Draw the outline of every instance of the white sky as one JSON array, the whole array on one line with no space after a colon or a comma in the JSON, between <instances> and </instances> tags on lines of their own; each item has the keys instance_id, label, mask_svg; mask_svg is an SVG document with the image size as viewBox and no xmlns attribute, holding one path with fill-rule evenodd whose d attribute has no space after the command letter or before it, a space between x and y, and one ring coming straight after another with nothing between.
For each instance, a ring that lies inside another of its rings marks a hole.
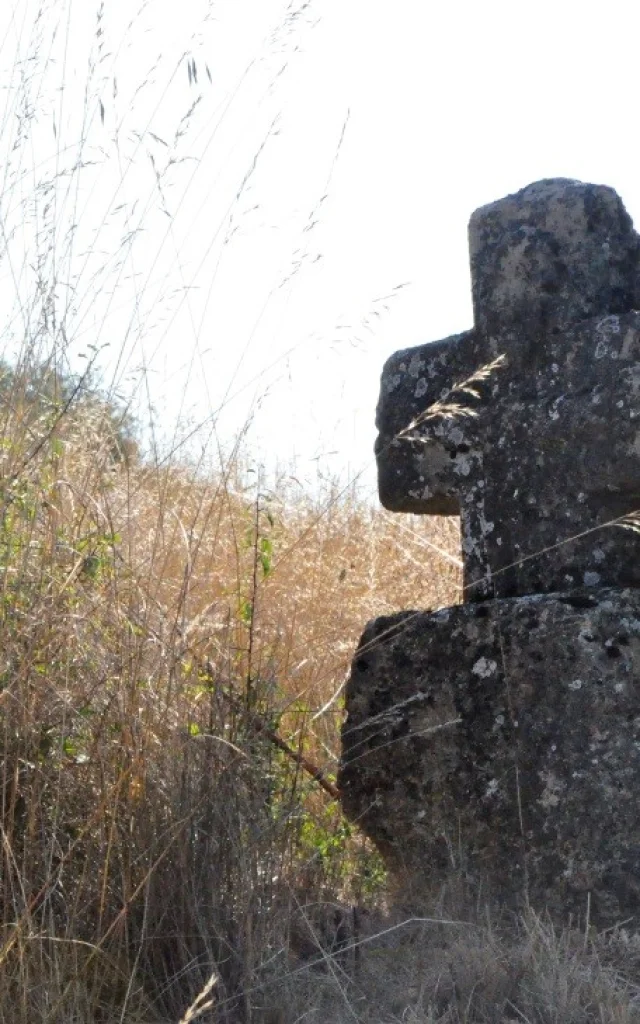
<instances>
[{"instance_id":1,"label":"white sky","mask_svg":"<svg viewBox=\"0 0 640 1024\"><path fill-rule=\"evenodd\" d=\"M466 225L473 209L542 177L565 176L606 183L616 188L640 225L638 62L640 6L636 0L596 2L473 0L292 0L138 0L106 0L96 38L96 6L86 0L48 0L33 33L37 2L10 0L0 8L1 137L5 174L0 202L5 251L0 266L0 292L17 340L34 286L34 264L54 266L43 225L55 226L56 315L65 316L70 355L109 342L101 362L122 388L150 394L162 436L172 437L176 418L196 424L227 403L215 421L218 439L226 441L254 414L249 437L257 459L294 465L299 478L312 479L318 465L346 479L371 462L378 380L383 361L393 350L471 327ZM34 113L22 138L16 120L20 75L28 79ZM86 167L78 174L60 177L73 164L84 132ZM196 61L198 83L188 81L187 58ZM55 190L45 187L57 171ZM180 122L198 96L197 108Z\"/></svg>"}]
</instances>

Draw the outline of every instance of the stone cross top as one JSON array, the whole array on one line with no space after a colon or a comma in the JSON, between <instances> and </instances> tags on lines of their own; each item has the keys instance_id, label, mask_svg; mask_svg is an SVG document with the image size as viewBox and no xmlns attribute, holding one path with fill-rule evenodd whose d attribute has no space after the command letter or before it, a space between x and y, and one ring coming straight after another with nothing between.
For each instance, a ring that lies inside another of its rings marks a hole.
<instances>
[{"instance_id":1,"label":"stone cross top","mask_svg":"<svg viewBox=\"0 0 640 1024\"><path fill-rule=\"evenodd\" d=\"M640 509L640 311L640 241L618 195L610 188L556 178L534 184L473 214L469 228L475 329L459 335L394 354L385 365L377 414L378 436L376 446L381 502L393 511L461 515L466 600L604 586L640 586L640 534L605 523Z\"/></svg>"}]
</instances>

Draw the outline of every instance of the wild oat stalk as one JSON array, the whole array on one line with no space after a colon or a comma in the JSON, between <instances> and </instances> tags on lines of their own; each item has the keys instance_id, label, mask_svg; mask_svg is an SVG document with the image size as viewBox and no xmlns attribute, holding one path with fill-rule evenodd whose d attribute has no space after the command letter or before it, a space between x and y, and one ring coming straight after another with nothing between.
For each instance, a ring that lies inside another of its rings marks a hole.
<instances>
[{"instance_id":1,"label":"wild oat stalk","mask_svg":"<svg viewBox=\"0 0 640 1024\"><path fill-rule=\"evenodd\" d=\"M614 525L620 526L624 528L629 529L637 533L640 533L640 509L622 517L614 522Z\"/></svg>"},{"instance_id":2,"label":"wild oat stalk","mask_svg":"<svg viewBox=\"0 0 640 1024\"><path fill-rule=\"evenodd\" d=\"M413 433L418 427L434 420L466 418L475 418L479 414L473 407L454 400L456 395L467 395L479 400L481 396L479 388L496 370L504 366L506 362L506 356L502 354L491 362L483 366L462 382L453 385L447 397L434 403L414 418L409 425L396 435L398 439L426 442L430 439Z\"/></svg>"},{"instance_id":3,"label":"wild oat stalk","mask_svg":"<svg viewBox=\"0 0 640 1024\"><path fill-rule=\"evenodd\" d=\"M211 976L178 1023L179 1024L189 1024L199 1016L214 1005L214 1000L207 998L218 983L218 978L214 971Z\"/></svg>"}]
</instances>

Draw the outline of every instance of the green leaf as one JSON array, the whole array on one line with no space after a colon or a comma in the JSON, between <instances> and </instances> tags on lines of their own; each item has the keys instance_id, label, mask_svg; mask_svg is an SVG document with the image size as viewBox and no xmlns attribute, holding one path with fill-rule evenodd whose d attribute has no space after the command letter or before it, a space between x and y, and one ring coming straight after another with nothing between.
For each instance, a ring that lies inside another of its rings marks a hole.
<instances>
[{"instance_id":1,"label":"green leaf","mask_svg":"<svg viewBox=\"0 0 640 1024\"><path fill-rule=\"evenodd\" d=\"M253 603L249 600L245 599L240 602L239 612L240 618L246 625L251 625L253 618Z\"/></svg>"},{"instance_id":2,"label":"green leaf","mask_svg":"<svg viewBox=\"0 0 640 1024\"><path fill-rule=\"evenodd\" d=\"M272 562L273 546L271 541L265 537L260 538L260 561L264 577L268 576L272 568Z\"/></svg>"}]
</instances>

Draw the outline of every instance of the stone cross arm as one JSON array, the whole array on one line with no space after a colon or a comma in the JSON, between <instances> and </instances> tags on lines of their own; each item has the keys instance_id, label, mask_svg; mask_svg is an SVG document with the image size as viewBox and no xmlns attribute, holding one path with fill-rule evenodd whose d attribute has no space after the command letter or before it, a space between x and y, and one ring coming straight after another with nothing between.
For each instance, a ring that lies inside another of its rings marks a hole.
<instances>
[{"instance_id":1,"label":"stone cross arm","mask_svg":"<svg viewBox=\"0 0 640 1024\"><path fill-rule=\"evenodd\" d=\"M379 434L376 444L381 501L392 510L439 514L461 513L467 599L610 585L640 585L640 534L606 523L640 510L640 318L638 297L640 242L618 197L611 189L561 180L539 183L475 213L470 224L475 330L393 355L384 367L377 416Z\"/></svg>"}]
</instances>

